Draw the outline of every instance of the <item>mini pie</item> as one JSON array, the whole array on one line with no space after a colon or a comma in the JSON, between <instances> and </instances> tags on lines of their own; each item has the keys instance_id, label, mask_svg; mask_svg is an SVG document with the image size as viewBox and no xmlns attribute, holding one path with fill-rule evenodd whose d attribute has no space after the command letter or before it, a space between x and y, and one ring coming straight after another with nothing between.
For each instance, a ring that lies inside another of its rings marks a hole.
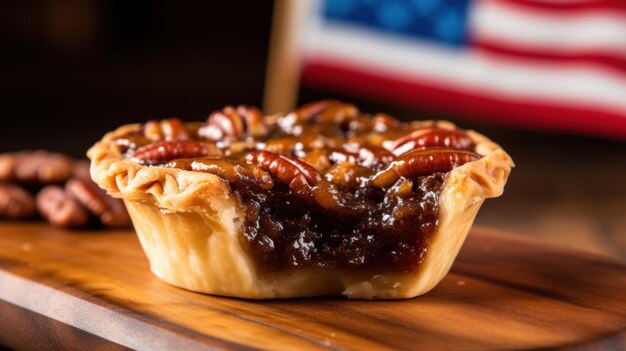
<instances>
[{"instance_id":1,"label":"mini pie","mask_svg":"<svg viewBox=\"0 0 626 351\"><path fill-rule=\"evenodd\" d=\"M413 297L430 291L448 272L484 199L501 195L514 162L499 146L477 132L464 131L445 121L427 121L403 123L385 114L362 114L354 105L327 100L302 106L290 114L265 116L258 109L246 106L230 107L212 113L205 123L184 123L175 118L123 126L107 134L88 151L92 179L111 195L123 199L154 273L169 284L195 291L220 295L258 299L334 295L363 299L392 299Z\"/></svg>"}]
</instances>

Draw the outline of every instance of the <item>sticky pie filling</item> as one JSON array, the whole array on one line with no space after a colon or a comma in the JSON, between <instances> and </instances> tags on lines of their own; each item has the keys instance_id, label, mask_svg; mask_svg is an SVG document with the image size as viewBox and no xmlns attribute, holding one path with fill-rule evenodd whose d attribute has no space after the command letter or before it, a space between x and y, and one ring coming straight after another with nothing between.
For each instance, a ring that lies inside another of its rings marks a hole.
<instances>
[{"instance_id":1,"label":"sticky pie filling","mask_svg":"<svg viewBox=\"0 0 626 351\"><path fill-rule=\"evenodd\" d=\"M304 106L287 115L263 116L259 109L243 106L225 108L212 114L205 123L184 123L175 118L159 121L151 121L113 140L124 157L147 167L164 167L215 174L227 183L243 214L243 230L239 239L261 270L273 272L305 268L322 268L399 273L416 271L424 259L428 245L439 223L440 195L449 171L466 163L481 159L473 139L462 130L437 122L403 123L385 114L370 115L361 113L355 106L335 101L322 101Z\"/></svg>"}]
</instances>

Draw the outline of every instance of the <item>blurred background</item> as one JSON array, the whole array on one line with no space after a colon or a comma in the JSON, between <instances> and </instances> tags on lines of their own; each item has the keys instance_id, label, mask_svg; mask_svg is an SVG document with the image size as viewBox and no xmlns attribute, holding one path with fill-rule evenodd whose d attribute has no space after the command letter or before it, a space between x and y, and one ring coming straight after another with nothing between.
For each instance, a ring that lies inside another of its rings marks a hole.
<instances>
[{"instance_id":1,"label":"blurred background","mask_svg":"<svg viewBox=\"0 0 626 351\"><path fill-rule=\"evenodd\" d=\"M188 120L204 120L210 112L228 104L264 105L269 112L317 99L336 98L352 102L369 112L385 111L403 120L445 118L464 128L477 129L505 147L517 164L502 199L487 201L476 222L496 229L603 254L626 260L626 51L626 7L620 1L591 1L553 2L512 0L328 1L228 1L191 3L170 1L50 0L0 3L0 113L4 125L0 130L0 151L43 148L80 157L101 135L122 124L175 116ZM594 45L580 49L569 45L573 42L588 42ZM537 19L548 22L524 27L524 21ZM510 37L519 39L520 46L511 45ZM508 33L516 24L523 31Z\"/></svg>"}]
</instances>

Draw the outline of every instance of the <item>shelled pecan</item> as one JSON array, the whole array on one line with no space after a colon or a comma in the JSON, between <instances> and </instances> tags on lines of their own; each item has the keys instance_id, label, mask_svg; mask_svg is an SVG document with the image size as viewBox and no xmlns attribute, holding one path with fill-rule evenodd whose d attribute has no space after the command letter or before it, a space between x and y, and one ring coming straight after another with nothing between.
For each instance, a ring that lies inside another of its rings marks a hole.
<instances>
[{"instance_id":1,"label":"shelled pecan","mask_svg":"<svg viewBox=\"0 0 626 351\"><path fill-rule=\"evenodd\" d=\"M339 125L349 125L349 123L358 117L359 111L357 107L353 105L334 100L323 100L321 101L304 105L295 111L296 121L302 122L314 120L320 123L333 123Z\"/></svg>"},{"instance_id":2,"label":"shelled pecan","mask_svg":"<svg viewBox=\"0 0 626 351\"><path fill-rule=\"evenodd\" d=\"M143 129L144 136L152 141L163 140L169 141L176 140L186 140L190 138L190 133L184 123L179 118L168 118L160 121L152 120L144 124Z\"/></svg>"},{"instance_id":3,"label":"shelled pecan","mask_svg":"<svg viewBox=\"0 0 626 351\"><path fill-rule=\"evenodd\" d=\"M65 187L66 192L75 199L94 216L98 218L103 225L108 228L122 228L130 226L130 219L121 201L110 197L90 180L74 178L69 180Z\"/></svg>"},{"instance_id":4,"label":"shelled pecan","mask_svg":"<svg viewBox=\"0 0 626 351\"><path fill-rule=\"evenodd\" d=\"M334 163L338 163L349 162L367 168L380 168L384 167L395 159L395 156L390 152L382 148L358 146L352 147L348 145L342 150L334 150L329 156L329 160Z\"/></svg>"},{"instance_id":5,"label":"shelled pecan","mask_svg":"<svg viewBox=\"0 0 626 351\"><path fill-rule=\"evenodd\" d=\"M25 183L42 185L54 183L61 183L67 180L72 174L73 164L70 158L62 154L39 150L37 151L24 151L12 153L5 153L0 155L0 181Z\"/></svg>"},{"instance_id":6,"label":"shelled pecan","mask_svg":"<svg viewBox=\"0 0 626 351\"><path fill-rule=\"evenodd\" d=\"M141 147L133 152L132 158L139 163L149 165L166 163L171 160L179 158L187 158L211 156L221 156L222 152L215 144L205 141L161 141L152 143Z\"/></svg>"},{"instance_id":7,"label":"shelled pecan","mask_svg":"<svg viewBox=\"0 0 626 351\"><path fill-rule=\"evenodd\" d=\"M447 172L466 163L480 159L480 155L470 151L466 151L449 149L441 149L426 149L409 151L394 161L388 166L373 177L370 184L377 187L386 187L391 185L397 181L400 177L411 178L428 175L438 172Z\"/></svg>"},{"instance_id":8,"label":"shelled pecan","mask_svg":"<svg viewBox=\"0 0 626 351\"><path fill-rule=\"evenodd\" d=\"M8 183L0 183L0 218L21 219L34 216L36 212L35 201L33 195L24 189L17 185Z\"/></svg>"},{"instance_id":9,"label":"shelled pecan","mask_svg":"<svg viewBox=\"0 0 626 351\"><path fill-rule=\"evenodd\" d=\"M297 159L267 151L254 151L246 154L245 159L247 162L255 164L264 170L276 177L281 183L289 185L290 187L303 186L307 185L312 186L322 180L322 177L316 169L305 163Z\"/></svg>"},{"instance_id":10,"label":"shelled pecan","mask_svg":"<svg viewBox=\"0 0 626 351\"><path fill-rule=\"evenodd\" d=\"M260 137L266 135L268 130L260 110L254 107L250 107L243 105L236 107L228 106L219 111L213 112L209 117L206 125L200 128L198 132L199 136L206 139L218 141L219 140L240 140L245 136Z\"/></svg>"},{"instance_id":11,"label":"shelled pecan","mask_svg":"<svg viewBox=\"0 0 626 351\"><path fill-rule=\"evenodd\" d=\"M463 131L445 129L441 128L432 127L430 128L418 129L394 141L390 148L395 155L400 155L411 150L418 148L429 148L433 147L444 148L450 148L462 150L471 150L474 146L473 140Z\"/></svg>"},{"instance_id":12,"label":"shelled pecan","mask_svg":"<svg viewBox=\"0 0 626 351\"><path fill-rule=\"evenodd\" d=\"M79 227L83 227L87 225L89 221L89 212L73 197L60 186L51 185L44 188L37 194L37 207L40 214L54 226L72 228Z\"/></svg>"}]
</instances>

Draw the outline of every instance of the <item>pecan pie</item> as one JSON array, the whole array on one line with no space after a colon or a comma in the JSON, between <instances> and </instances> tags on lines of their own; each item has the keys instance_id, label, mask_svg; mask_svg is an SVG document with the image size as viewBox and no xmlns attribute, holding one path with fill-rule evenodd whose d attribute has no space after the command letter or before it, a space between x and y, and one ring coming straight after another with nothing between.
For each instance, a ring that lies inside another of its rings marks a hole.
<instances>
[{"instance_id":1,"label":"pecan pie","mask_svg":"<svg viewBox=\"0 0 626 351\"><path fill-rule=\"evenodd\" d=\"M328 100L305 105L290 114L264 116L260 110L248 106L227 107L210 115L205 123L184 123L175 118L123 126L108 134L89 150L92 178L110 194L124 200L154 273L168 283L194 291L247 298L280 298L325 295L345 295L350 298L383 299L415 297L432 289L448 271L463 242L484 199L501 195L513 163L509 156L497 145L478 133L459 129L447 121L401 122L385 114L367 115L351 104Z\"/></svg>"}]
</instances>

